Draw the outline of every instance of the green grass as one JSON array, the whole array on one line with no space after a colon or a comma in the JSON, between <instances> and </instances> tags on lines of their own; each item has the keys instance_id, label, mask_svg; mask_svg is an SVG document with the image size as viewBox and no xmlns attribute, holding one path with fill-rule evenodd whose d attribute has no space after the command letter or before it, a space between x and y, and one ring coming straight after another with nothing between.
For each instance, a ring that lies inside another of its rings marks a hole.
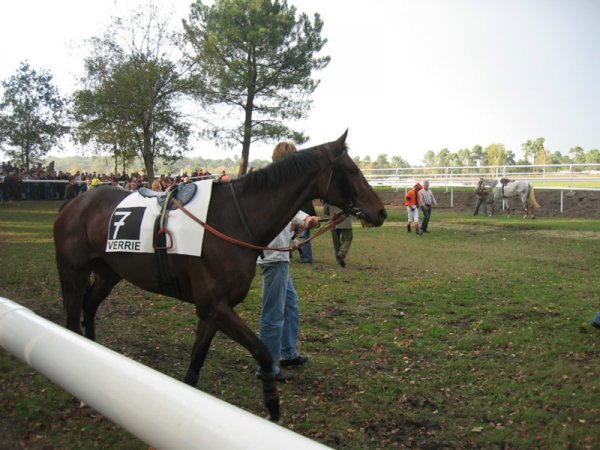
<instances>
[{"instance_id":1,"label":"green grass","mask_svg":"<svg viewBox=\"0 0 600 450\"><path fill-rule=\"evenodd\" d=\"M337 267L328 235L314 241L314 265L292 264L291 270L301 298L301 350L311 357L307 367L297 370L296 380L281 387L282 425L332 447L354 449L408 447L447 448L600 448L600 333L589 325L600 304L600 225L596 219L540 218L533 221L434 211L430 234L420 237L405 232L405 212L392 213L383 228L356 230L346 269ZM148 447L92 410L78 408L69 395L6 353L0 350L0 430L6 448L104 448L143 449ZM148 293L122 282L100 308L97 332L99 343L181 380L191 351L195 321L193 306ZM11 298L56 323L64 322L55 268L51 229L58 203L0 204L0 295ZM260 385L253 376L255 363L246 351L219 333L215 339L200 378L198 388L263 417ZM247 300L236 309L255 331L258 327L260 307L260 278L256 278Z\"/></svg>"}]
</instances>

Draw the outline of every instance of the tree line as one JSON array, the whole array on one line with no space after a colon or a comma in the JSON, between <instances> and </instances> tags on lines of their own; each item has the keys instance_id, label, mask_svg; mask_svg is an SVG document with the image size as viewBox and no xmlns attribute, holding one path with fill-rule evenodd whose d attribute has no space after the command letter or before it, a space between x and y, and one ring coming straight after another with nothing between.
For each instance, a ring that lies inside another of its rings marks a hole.
<instances>
[{"instance_id":1,"label":"tree line","mask_svg":"<svg viewBox=\"0 0 600 450\"><path fill-rule=\"evenodd\" d=\"M485 148L477 144L471 149L463 149L453 152L443 149L436 153L429 151L424 154L421 167L464 167L542 164L600 164L600 150L594 149L586 151L580 147L571 148L568 155L564 155L557 151L549 151L544 148L544 138L538 138L534 141L528 141L523 144L524 150L533 144L537 145L529 152L523 152L525 156L517 161L512 151L506 150L502 144L492 144ZM228 173L234 173L239 167L239 157L235 155L231 158L209 158L184 156L176 161L157 163L156 172L160 174L188 174L199 169L213 173L220 173L223 169ZM118 173L113 167L113 160L109 157L90 157L75 156L56 159L56 168L73 173L80 171L103 173ZM361 169L413 168L406 160L399 156L393 156L389 158L387 154L381 154L373 159L369 156L354 156L354 160ZM250 161L249 166L258 169L270 164L270 160L255 159ZM131 169L137 171L143 166L143 162L138 158L130 161L129 166L125 166L123 170Z\"/></svg>"},{"instance_id":2,"label":"tree line","mask_svg":"<svg viewBox=\"0 0 600 450\"><path fill-rule=\"evenodd\" d=\"M0 148L16 162L28 169L33 162L39 162L49 151L68 139L99 154L111 154L118 170L136 158L140 158L149 177L153 177L158 162L173 163L183 157L194 134L229 147L241 146L238 175L248 170L251 143L259 141L273 142L287 139L303 145L309 137L287 125L287 121L305 118L312 104L310 97L320 83L313 74L329 65L330 57L319 55L327 40L321 36L323 23L319 15L300 14L284 0L216 0L211 6L196 0L178 29L172 29L169 20L156 5L145 6L126 19L115 18L103 34L88 39L89 52L84 61L84 75L77 90L68 97L61 94L52 81L49 70L32 68L25 59L15 74L1 83L4 90L0 107ZM194 129L192 118L202 124L199 130Z\"/></svg>"},{"instance_id":3,"label":"tree line","mask_svg":"<svg viewBox=\"0 0 600 450\"><path fill-rule=\"evenodd\" d=\"M84 75L77 90L69 97L60 93L49 70L32 68L26 60L21 63L15 74L2 82L3 93L0 105L0 147L14 162L28 169L32 163L39 163L51 149L62 148L66 139L99 155L111 155L113 172L118 173L140 163L150 178L158 170L178 170L194 136L231 148L239 146L240 158L219 163L230 173L244 174L253 165L260 167L263 163L250 161L250 146L256 141L273 142L287 139L301 145L308 141L308 136L286 124L307 117L312 104L311 96L320 84L314 73L327 67L331 57L320 55L327 41L322 35L323 22L317 13L311 19L283 0L216 0L211 6L196 0L178 29L174 29L156 4L136 11L127 19L115 18L102 35L88 39L89 52L84 59ZM517 160L514 152L495 142L484 148L478 145L453 152L446 149L426 151L422 159L423 166L457 166L574 163L600 163L600 150L575 147L566 155L545 148L545 139L541 137L522 144L523 160ZM411 167L401 156L355 157L360 168Z\"/></svg>"},{"instance_id":4,"label":"tree line","mask_svg":"<svg viewBox=\"0 0 600 450\"><path fill-rule=\"evenodd\" d=\"M600 163L600 150L596 149L585 150L578 146L570 149L566 156L559 151L548 150L545 146L545 138L539 137L534 140L528 140L522 144L523 158L517 160L514 152L505 148L502 143L492 143L484 149L481 145L476 145L471 149L466 148L453 152L443 149L436 153L431 150L425 153L423 160L424 166L440 166L444 167L453 166L457 167L466 166L491 166L540 164L563 164L574 163L578 164L591 163Z\"/></svg>"}]
</instances>

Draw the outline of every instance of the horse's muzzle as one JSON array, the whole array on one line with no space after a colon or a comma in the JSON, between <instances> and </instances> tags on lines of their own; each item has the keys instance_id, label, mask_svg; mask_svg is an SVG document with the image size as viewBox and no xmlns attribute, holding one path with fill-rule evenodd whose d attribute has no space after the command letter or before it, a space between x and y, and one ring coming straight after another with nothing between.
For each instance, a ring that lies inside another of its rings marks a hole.
<instances>
[{"instance_id":1,"label":"horse's muzzle","mask_svg":"<svg viewBox=\"0 0 600 450\"><path fill-rule=\"evenodd\" d=\"M378 227L382 225L387 217L387 211L383 207L374 218L366 214L364 214L361 210L361 214L357 216L360 220L363 227Z\"/></svg>"},{"instance_id":2,"label":"horse's muzzle","mask_svg":"<svg viewBox=\"0 0 600 450\"><path fill-rule=\"evenodd\" d=\"M382 208L379 212L377 218L377 223L374 224L374 226L381 226L384 222L387 217L387 212L385 208Z\"/></svg>"}]
</instances>

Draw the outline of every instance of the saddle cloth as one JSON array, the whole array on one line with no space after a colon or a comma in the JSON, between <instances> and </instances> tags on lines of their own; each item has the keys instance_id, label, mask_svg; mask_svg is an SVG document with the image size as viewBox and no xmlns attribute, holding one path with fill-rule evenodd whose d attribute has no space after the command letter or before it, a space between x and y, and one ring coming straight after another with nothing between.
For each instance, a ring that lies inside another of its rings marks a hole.
<instances>
[{"instance_id":1,"label":"saddle cloth","mask_svg":"<svg viewBox=\"0 0 600 450\"><path fill-rule=\"evenodd\" d=\"M155 221L161 210L157 197L145 197L135 192L124 198L115 209L109 222L106 252L156 253L153 245ZM176 209L168 211L167 227L173 239L172 247L167 250L168 253L196 256L201 256L204 228L187 216L181 211ZM197 187L196 193L184 207L201 220L205 222L212 191L213 180L203 180L194 183Z\"/></svg>"}]
</instances>

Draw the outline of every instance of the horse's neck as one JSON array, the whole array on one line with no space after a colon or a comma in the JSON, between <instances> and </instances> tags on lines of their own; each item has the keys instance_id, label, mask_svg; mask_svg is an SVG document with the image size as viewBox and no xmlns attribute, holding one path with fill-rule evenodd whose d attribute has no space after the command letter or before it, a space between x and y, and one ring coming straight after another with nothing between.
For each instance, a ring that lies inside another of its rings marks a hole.
<instances>
[{"instance_id":1,"label":"horse's neck","mask_svg":"<svg viewBox=\"0 0 600 450\"><path fill-rule=\"evenodd\" d=\"M256 190L250 193L245 193L240 199L241 206L247 216L248 222L257 244L266 245L272 241L289 223L305 203L317 196L314 179L314 174L303 174L288 180L278 188L260 191Z\"/></svg>"}]
</instances>

